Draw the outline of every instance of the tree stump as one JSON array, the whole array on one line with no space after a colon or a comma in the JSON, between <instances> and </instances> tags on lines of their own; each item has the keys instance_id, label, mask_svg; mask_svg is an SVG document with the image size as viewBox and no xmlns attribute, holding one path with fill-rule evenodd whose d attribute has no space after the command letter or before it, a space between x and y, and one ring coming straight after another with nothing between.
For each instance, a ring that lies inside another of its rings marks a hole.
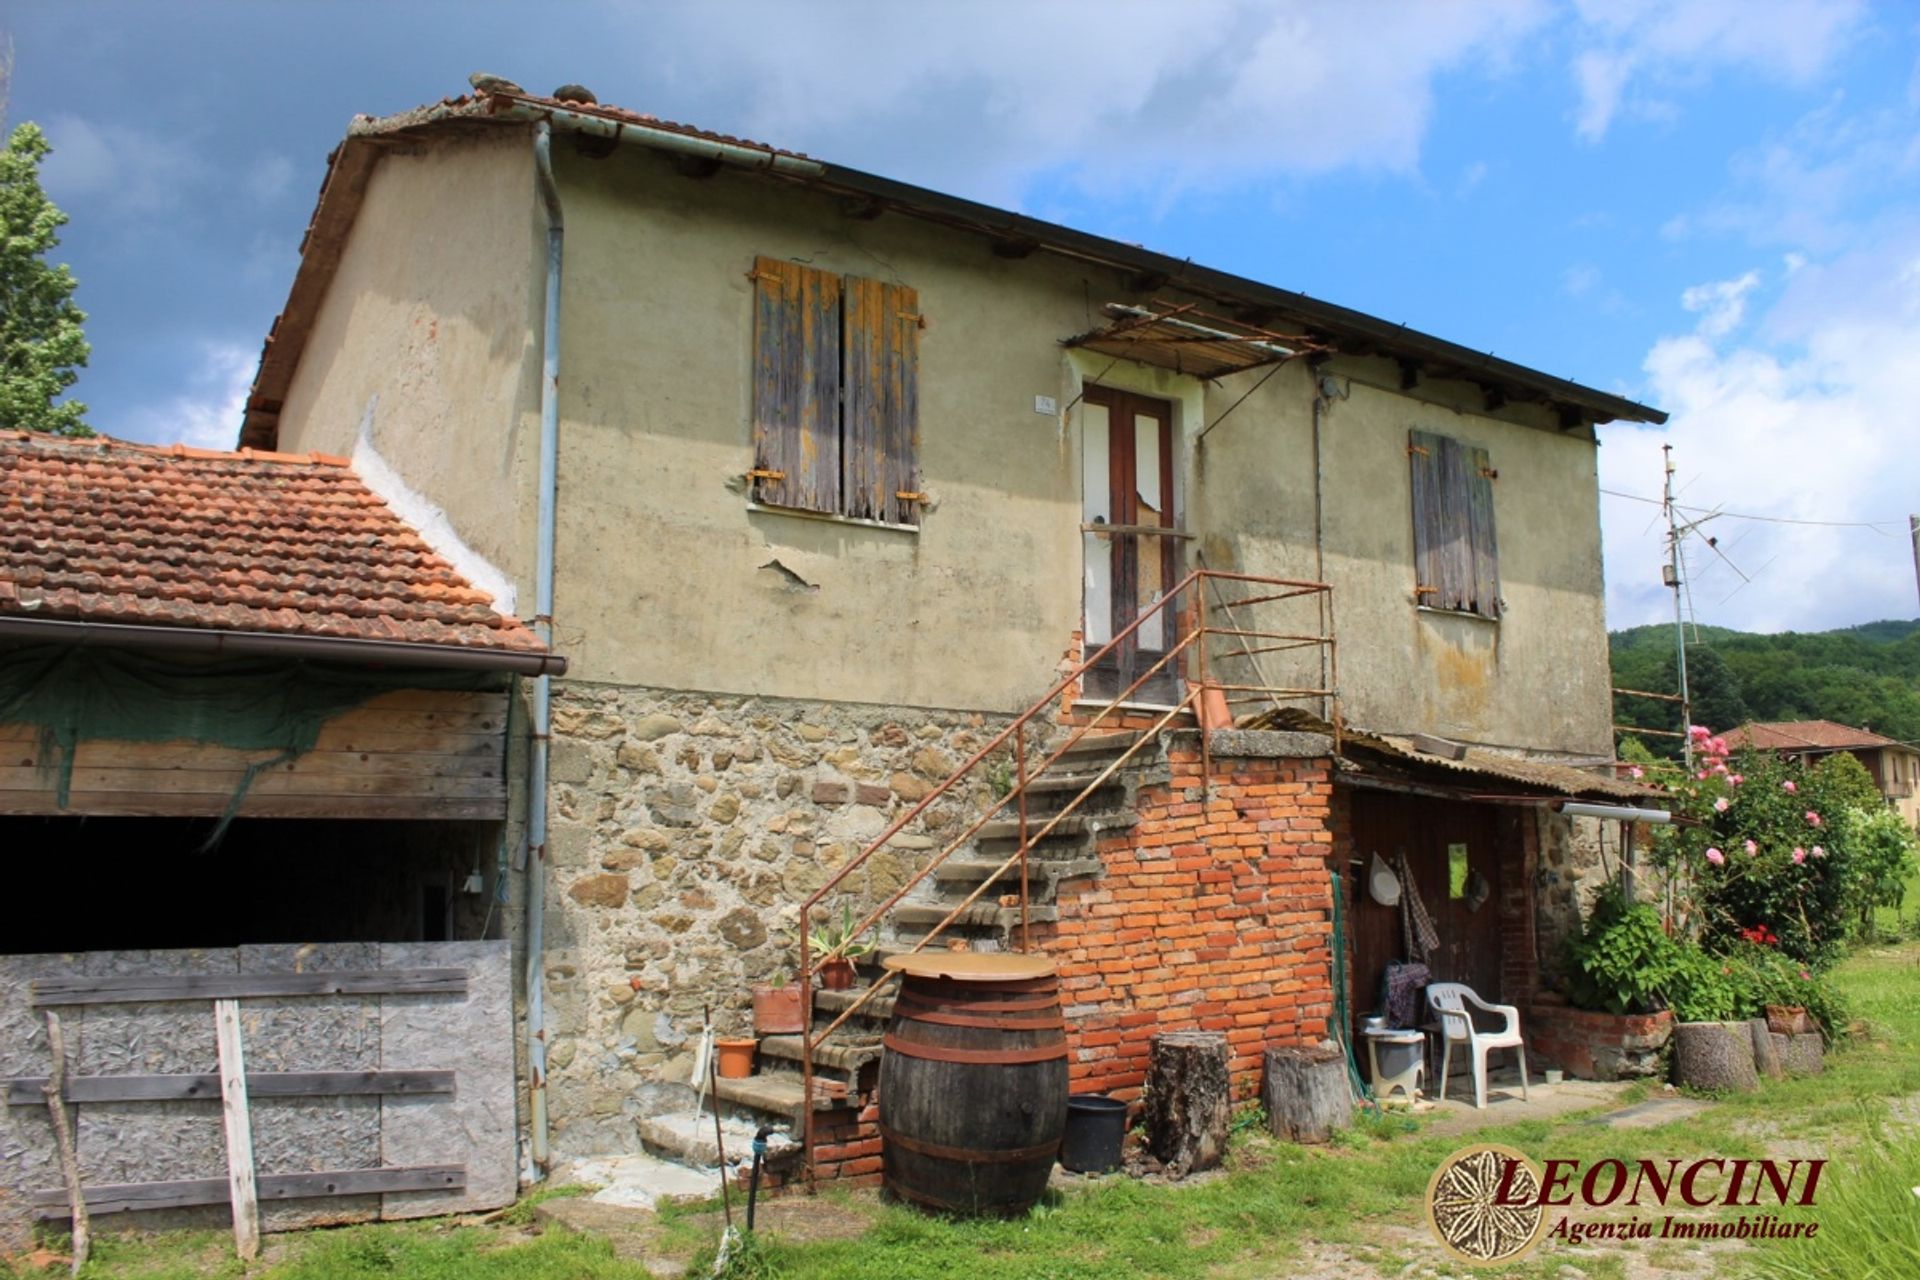
<instances>
[{"instance_id":1,"label":"tree stump","mask_svg":"<svg viewBox=\"0 0 1920 1280\"><path fill-rule=\"evenodd\" d=\"M1268 1049L1264 1056L1263 1100L1273 1135L1303 1144L1327 1143L1334 1132L1352 1125L1352 1098L1345 1055L1336 1045L1324 1044L1316 1047Z\"/></svg>"},{"instance_id":2,"label":"tree stump","mask_svg":"<svg viewBox=\"0 0 1920 1280\"><path fill-rule=\"evenodd\" d=\"M1673 1078L1677 1084L1713 1090L1751 1090L1758 1086L1751 1030L1746 1022L1682 1022L1675 1025L1673 1037Z\"/></svg>"},{"instance_id":3,"label":"tree stump","mask_svg":"<svg viewBox=\"0 0 1920 1280\"><path fill-rule=\"evenodd\" d=\"M1785 1046L1782 1058L1787 1073L1791 1075L1821 1074L1824 1070L1823 1041L1819 1032L1811 1031L1784 1036Z\"/></svg>"},{"instance_id":4,"label":"tree stump","mask_svg":"<svg viewBox=\"0 0 1920 1280\"><path fill-rule=\"evenodd\" d=\"M1784 1073L1780 1054L1777 1049L1774 1037L1765 1018L1755 1018L1748 1021L1757 1074L1772 1079L1780 1079Z\"/></svg>"},{"instance_id":5,"label":"tree stump","mask_svg":"<svg viewBox=\"0 0 1920 1280\"><path fill-rule=\"evenodd\" d=\"M1152 1036L1143 1115L1148 1151L1175 1178L1219 1165L1226 1147L1230 1117L1229 1047L1225 1035L1199 1032L1168 1032Z\"/></svg>"}]
</instances>

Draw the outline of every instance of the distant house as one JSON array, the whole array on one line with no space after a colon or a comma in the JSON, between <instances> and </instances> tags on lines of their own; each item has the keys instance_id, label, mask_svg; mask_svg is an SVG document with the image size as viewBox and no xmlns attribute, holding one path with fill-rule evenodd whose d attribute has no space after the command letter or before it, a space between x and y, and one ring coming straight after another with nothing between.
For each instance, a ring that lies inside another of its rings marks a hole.
<instances>
[{"instance_id":1,"label":"distant house","mask_svg":"<svg viewBox=\"0 0 1920 1280\"><path fill-rule=\"evenodd\" d=\"M1855 756L1870 773L1883 796L1911 825L1920 826L1920 748L1870 731L1825 720L1750 723L1724 735L1730 744L1771 751L1809 763L1840 751Z\"/></svg>"}]
</instances>

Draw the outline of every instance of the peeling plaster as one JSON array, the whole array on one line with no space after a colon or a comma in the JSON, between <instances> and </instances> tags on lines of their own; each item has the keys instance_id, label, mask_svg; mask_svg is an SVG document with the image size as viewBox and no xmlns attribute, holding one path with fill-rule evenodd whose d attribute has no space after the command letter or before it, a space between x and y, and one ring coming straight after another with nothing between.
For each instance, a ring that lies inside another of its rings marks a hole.
<instances>
[{"instance_id":1,"label":"peeling plaster","mask_svg":"<svg viewBox=\"0 0 1920 1280\"><path fill-rule=\"evenodd\" d=\"M518 617L516 589L512 579L466 543L458 533L444 509L414 489L378 451L372 439L378 396L370 397L357 434L351 458L352 468L369 488L474 586L492 596L495 610L504 616Z\"/></svg>"}]
</instances>

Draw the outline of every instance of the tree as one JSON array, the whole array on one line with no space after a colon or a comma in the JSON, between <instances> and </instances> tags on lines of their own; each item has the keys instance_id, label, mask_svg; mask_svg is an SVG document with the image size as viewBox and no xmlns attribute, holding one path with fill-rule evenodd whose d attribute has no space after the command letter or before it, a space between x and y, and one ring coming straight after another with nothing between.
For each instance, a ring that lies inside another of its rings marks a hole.
<instances>
[{"instance_id":1,"label":"tree","mask_svg":"<svg viewBox=\"0 0 1920 1280\"><path fill-rule=\"evenodd\" d=\"M25 429L67 435L92 435L83 420L85 405L76 401L56 402L88 360L90 349L83 332L84 314L71 299L77 284L68 266L48 264L44 256L58 245L57 229L69 219L41 191L38 167L51 148L39 127L29 122L14 128L0 157L0 429Z\"/></svg>"},{"instance_id":2,"label":"tree","mask_svg":"<svg viewBox=\"0 0 1920 1280\"><path fill-rule=\"evenodd\" d=\"M1689 645L1687 653L1689 691L1693 723L1706 726L1721 733L1745 724L1750 718L1738 676L1715 649L1702 645Z\"/></svg>"}]
</instances>

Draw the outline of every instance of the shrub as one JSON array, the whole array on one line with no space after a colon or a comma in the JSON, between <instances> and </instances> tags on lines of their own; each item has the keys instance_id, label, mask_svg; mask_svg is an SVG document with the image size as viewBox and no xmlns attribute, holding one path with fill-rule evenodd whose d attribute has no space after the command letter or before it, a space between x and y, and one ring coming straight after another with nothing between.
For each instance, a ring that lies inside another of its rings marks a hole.
<instances>
[{"instance_id":1,"label":"shrub","mask_svg":"<svg viewBox=\"0 0 1920 1280\"><path fill-rule=\"evenodd\" d=\"M1781 949L1802 963L1821 966L1838 957L1856 914L1848 900L1850 838L1844 817L1861 796L1860 766L1850 757L1836 757L1811 770L1768 753L1729 754L1725 742L1695 728L1696 770L1671 786L1673 806L1685 823L1657 830L1654 856L1680 887L1693 925L1710 950L1722 950L1756 925L1775 932Z\"/></svg>"},{"instance_id":2,"label":"shrub","mask_svg":"<svg viewBox=\"0 0 1920 1280\"><path fill-rule=\"evenodd\" d=\"M1907 886L1920 860L1920 840L1898 812L1877 803L1873 808L1856 808L1848 811L1840 825L1846 853L1843 865L1842 895L1852 928L1859 937L1873 937L1875 908L1902 908Z\"/></svg>"},{"instance_id":3,"label":"shrub","mask_svg":"<svg viewBox=\"0 0 1920 1280\"><path fill-rule=\"evenodd\" d=\"M1666 993L1667 1002L1676 1019L1683 1021L1724 1021L1752 1015L1743 1012L1742 981L1726 958L1712 954L1697 945L1680 945L1672 977Z\"/></svg>"},{"instance_id":4,"label":"shrub","mask_svg":"<svg viewBox=\"0 0 1920 1280\"><path fill-rule=\"evenodd\" d=\"M1569 998L1576 1007L1602 1010L1616 1014L1656 1012L1665 1006L1665 996L1680 963L1679 949L1667 935L1657 912L1649 905L1632 902L1618 881L1609 883L1598 893L1580 937L1572 943L1569 959Z\"/></svg>"}]
</instances>

